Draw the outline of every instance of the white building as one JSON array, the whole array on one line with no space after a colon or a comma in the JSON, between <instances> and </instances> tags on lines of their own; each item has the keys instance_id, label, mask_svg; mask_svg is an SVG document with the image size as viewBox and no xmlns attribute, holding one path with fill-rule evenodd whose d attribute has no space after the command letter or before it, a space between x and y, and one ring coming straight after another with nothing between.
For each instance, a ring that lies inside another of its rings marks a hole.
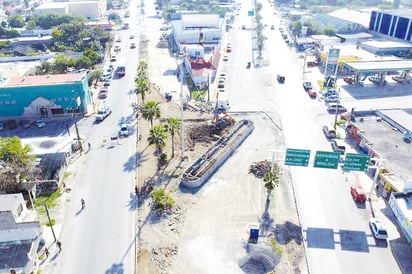
<instances>
[{"instance_id":1,"label":"white building","mask_svg":"<svg viewBox=\"0 0 412 274\"><path fill-rule=\"evenodd\" d=\"M107 0L101 0L99 1L78 1L60 2L46 3L39 6L35 8L34 13L37 15L42 15L54 13L55 14L68 14L80 16L83 16L89 19L97 19L103 17L106 12L107 8Z\"/></svg>"},{"instance_id":2,"label":"white building","mask_svg":"<svg viewBox=\"0 0 412 274\"><path fill-rule=\"evenodd\" d=\"M0 195L0 273L10 273L10 269L14 269L18 273L29 273L33 271L36 272L36 260L38 259L37 252L42 233L42 228L40 222L36 221L28 221L28 219L32 220L34 216L33 211L29 211L26 206L21 192L15 194L6 194Z\"/></svg>"},{"instance_id":3,"label":"white building","mask_svg":"<svg viewBox=\"0 0 412 274\"><path fill-rule=\"evenodd\" d=\"M182 14L181 20L174 20L171 22L172 32L177 43L178 44L200 44L200 37L203 36L203 43L208 44L218 44L223 36L225 29L225 19L220 17L216 14Z\"/></svg>"}]
</instances>

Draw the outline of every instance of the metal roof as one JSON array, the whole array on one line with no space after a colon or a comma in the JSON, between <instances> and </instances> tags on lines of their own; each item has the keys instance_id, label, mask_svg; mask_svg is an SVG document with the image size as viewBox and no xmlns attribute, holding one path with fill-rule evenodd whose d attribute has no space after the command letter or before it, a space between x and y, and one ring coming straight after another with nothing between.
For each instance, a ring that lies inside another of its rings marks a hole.
<instances>
[{"instance_id":1,"label":"metal roof","mask_svg":"<svg viewBox=\"0 0 412 274\"><path fill-rule=\"evenodd\" d=\"M374 72L395 71L412 70L412 60L388 60L384 61L381 61L349 62L344 63L344 66L355 72Z\"/></svg>"}]
</instances>

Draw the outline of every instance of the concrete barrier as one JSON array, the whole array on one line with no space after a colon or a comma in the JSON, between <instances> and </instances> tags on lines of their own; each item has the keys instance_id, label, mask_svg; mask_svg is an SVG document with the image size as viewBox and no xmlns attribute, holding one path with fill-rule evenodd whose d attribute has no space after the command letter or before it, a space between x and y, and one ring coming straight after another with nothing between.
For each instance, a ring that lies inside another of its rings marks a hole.
<instances>
[{"instance_id":1,"label":"concrete barrier","mask_svg":"<svg viewBox=\"0 0 412 274\"><path fill-rule=\"evenodd\" d=\"M218 140L215 145L206 152L189 167L181 176L181 184L186 187L191 188L196 188L202 186L211 176L230 156L250 134L254 128L253 122L249 120L243 120L238 122L232 130Z\"/></svg>"}]
</instances>

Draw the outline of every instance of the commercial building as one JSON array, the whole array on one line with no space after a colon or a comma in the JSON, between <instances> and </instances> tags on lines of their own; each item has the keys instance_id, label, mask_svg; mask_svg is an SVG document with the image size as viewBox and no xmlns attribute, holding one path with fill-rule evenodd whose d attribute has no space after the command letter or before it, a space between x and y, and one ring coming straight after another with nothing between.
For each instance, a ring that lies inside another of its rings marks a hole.
<instances>
[{"instance_id":1,"label":"commercial building","mask_svg":"<svg viewBox=\"0 0 412 274\"><path fill-rule=\"evenodd\" d=\"M88 83L87 73L68 73L70 74L47 75L23 76L13 76L5 79L0 85L0 117L15 118L51 118L60 116L71 113L86 113L92 104L91 92Z\"/></svg>"},{"instance_id":2,"label":"commercial building","mask_svg":"<svg viewBox=\"0 0 412 274\"><path fill-rule=\"evenodd\" d=\"M399 9L395 10L378 10L372 11L370 18L369 26L369 30L370 30L383 35L411 42L412 40L412 11L404 9Z\"/></svg>"},{"instance_id":3,"label":"commercial building","mask_svg":"<svg viewBox=\"0 0 412 274\"><path fill-rule=\"evenodd\" d=\"M54 14L59 14L61 15L68 14L80 16L83 16L89 19L97 19L103 17L107 10L107 1L103 0L97 1L75 1L59 2L45 3L39 6L34 9L34 13L37 15Z\"/></svg>"}]
</instances>

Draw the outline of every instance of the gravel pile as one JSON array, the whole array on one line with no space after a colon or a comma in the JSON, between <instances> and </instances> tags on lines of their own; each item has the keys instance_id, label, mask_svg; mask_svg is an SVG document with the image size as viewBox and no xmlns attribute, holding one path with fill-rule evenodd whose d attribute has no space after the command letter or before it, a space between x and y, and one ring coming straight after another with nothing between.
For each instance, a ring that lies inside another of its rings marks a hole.
<instances>
[{"instance_id":1,"label":"gravel pile","mask_svg":"<svg viewBox=\"0 0 412 274\"><path fill-rule=\"evenodd\" d=\"M275 269L276 265L279 263L281 258L274 254L270 247L265 245L248 245L248 255L243 258L239 261L239 265L242 270L246 273L255 274L261 274L269 272Z\"/></svg>"}]
</instances>

